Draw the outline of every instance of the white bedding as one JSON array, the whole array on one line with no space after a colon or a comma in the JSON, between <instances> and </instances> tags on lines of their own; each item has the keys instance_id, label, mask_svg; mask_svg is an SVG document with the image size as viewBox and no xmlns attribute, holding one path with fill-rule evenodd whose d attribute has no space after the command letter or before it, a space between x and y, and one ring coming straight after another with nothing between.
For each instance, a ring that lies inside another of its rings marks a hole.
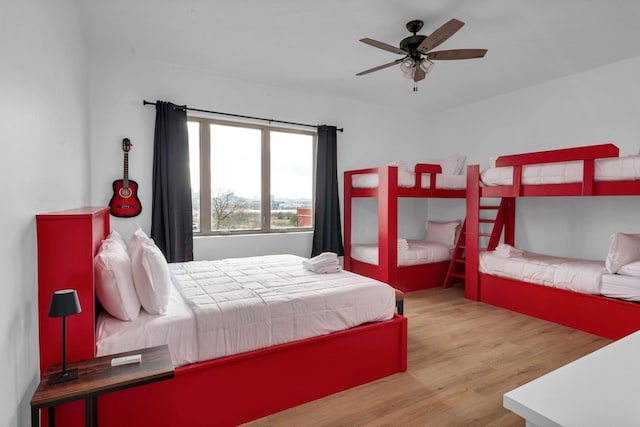
<instances>
[{"instance_id":1,"label":"white bedding","mask_svg":"<svg viewBox=\"0 0 640 427\"><path fill-rule=\"evenodd\" d=\"M592 294L601 294L601 276L606 273L604 261L598 261L582 260L544 255L525 251L519 251L508 257L498 255L492 251L480 253L479 266L480 272L527 282Z\"/></svg>"},{"instance_id":2,"label":"white bedding","mask_svg":"<svg viewBox=\"0 0 640 427\"><path fill-rule=\"evenodd\" d=\"M441 189L466 189L466 175L448 175L438 174L436 177L436 188ZM357 188L377 188L379 180L377 173L366 173L352 176L352 187ZM410 188L415 186L415 172L398 173L398 186L404 188ZM421 188L430 188L430 174L422 174L421 183Z\"/></svg>"},{"instance_id":3,"label":"white bedding","mask_svg":"<svg viewBox=\"0 0 640 427\"><path fill-rule=\"evenodd\" d=\"M602 295L613 298L623 299L630 301L640 302L640 277L635 277L616 274L604 274L602 277L602 285L601 289Z\"/></svg>"},{"instance_id":4,"label":"white bedding","mask_svg":"<svg viewBox=\"0 0 640 427\"><path fill-rule=\"evenodd\" d=\"M423 240L413 240L407 239L409 249L402 249L398 248L398 266L407 266L432 263L450 260L453 248L439 243L431 242L427 242ZM378 265L378 248L377 244L354 244L351 248L351 258L369 264Z\"/></svg>"},{"instance_id":5,"label":"white bedding","mask_svg":"<svg viewBox=\"0 0 640 427\"><path fill-rule=\"evenodd\" d=\"M249 351L346 329L365 323L391 319L395 309L395 290L384 283L346 271L328 274L316 274L301 267L303 258L291 255L269 256L169 264L174 286L167 316L153 316L143 312L135 322L118 321L103 313L99 316L97 345L99 356L168 342L175 366ZM171 323L175 315L178 319L178 326Z\"/></svg>"},{"instance_id":6,"label":"white bedding","mask_svg":"<svg viewBox=\"0 0 640 427\"><path fill-rule=\"evenodd\" d=\"M522 177L522 184L528 185L581 182L583 175L583 161L578 161L530 165L523 166ZM640 180L640 155L599 159L595 159L595 181ZM491 167L481 172L481 182L487 186L512 185L513 179L513 167Z\"/></svg>"},{"instance_id":7,"label":"white bedding","mask_svg":"<svg viewBox=\"0 0 640 427\"><path fill-rule=\"evenodd\" d=\"M168 303L166 315L152 315L141 309L139 316L134 321L122 321L111 316L104 310L98 316L96 330L96 348L97 356L101 356L165 344L169 344L169 349L173 363L177 367L198 361L196 320L193 313L173 284L170 291L169 305Z\"/></svg>"}]
</instances>

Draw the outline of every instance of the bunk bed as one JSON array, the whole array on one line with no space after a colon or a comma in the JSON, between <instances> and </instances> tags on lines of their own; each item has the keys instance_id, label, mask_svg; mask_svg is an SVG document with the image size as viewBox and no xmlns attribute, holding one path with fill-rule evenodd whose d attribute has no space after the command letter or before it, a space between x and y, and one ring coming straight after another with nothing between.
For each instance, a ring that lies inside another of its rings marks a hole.
<instances>
[{"instance_id":1,"label":"bunk bed","mask_svg":"<svg viewBox=\"0 0 640 427\"><path fill-rule=\"evenodd\" d=\"M465 157L451 156L454 163L447 171L448 164L416 164L412 172L401 165L344 171L344 253L344 269L385 282L404 292L442 286L448 274L463 276L461 266L453 268L451 261L451 253L455 250L453 246L445 250L445 257L439 254L436 262L418 263L411 265L398 265L398 199L403 198L456 198L461 199L465 197L466 178L458 173L462 168ZM378 259L354 259L352 236L352 203L355 198L377 198L378 224L377 244L371 245ZM442 249L430 246L425 242L409 241L408 245L414 245L428 253Z\"/></svg>"},{"instance_id":2,"label":"bunk bed","mask_svg":"<svg viewBox=\"0 0 640 427\"><path fill-rule=\"evenodd\" d=\"M393 291L389 293L391 319L373 321L343 330L188 364L175 367L175 378L100 396L98 417L100 426L139 425L190 425L225 426L236 425L346 389L407 370L407 319L393 313ZM110 234L109 208L86 207L64 211L36 215L38 250L38 294L40 370L43 375L46 368L61 364L61 323L48 317L47 311L53 290L68 288L77 289L82 311L68 320L69 342L67 360L72 361L96 357L102 309L96 294L98 268L94 260L103 242ZM54 411L57 425L74 426L82 424L84 409L80 401L64 403ZM321 275L323 280L353 278L355 274L343 272ZM295 297L300 312L313 315L311 304ZM354 298L345 298L346 304L356 303ZM355 277L361 281L375 282L365 277ZM301 268L297 274L310 278ZM282 305L277 313L285 315ZM91 371L78 374L92 376Z\"/></svg>"},{"instance_id":3,"label":"bunk bed","mask_svg":"<svg viewBox=\"0 0 640 427\"><path fill-rule=\"evenodd\" d=\"M550 197L635 196L640 195L640 156L619 157L619 148L612 144L597 145L503 156L496 158L495 166L480 172L479 165L468 165L467 170L467 205L465 297L578 329L612 339L618 339L640 329L640 307L638 303L604 296L600 294L578 292L574 290L542 285L504 275L484 273L480 261L490 251L515 251L515 258L538 257L515 248L515 225L516 199L522 197ZM602 262L586 275L606 274L605 263ZM545 260L551 258L540 255Z\"/></svg>"}]
</instances>

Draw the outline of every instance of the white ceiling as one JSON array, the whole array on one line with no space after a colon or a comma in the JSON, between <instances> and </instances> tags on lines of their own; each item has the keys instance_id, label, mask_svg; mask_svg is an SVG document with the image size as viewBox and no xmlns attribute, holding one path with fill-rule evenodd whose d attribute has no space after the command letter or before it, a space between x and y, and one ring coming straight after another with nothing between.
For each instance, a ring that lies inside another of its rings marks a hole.
<instances>
[{"instance_id":1,"label":"white ceiling","mask_svg":"<svg viewBox=\"0 0 640 427\"><path fill-rule=\"evenodd\" d=\"M104 49L209 70L215 73L296 90L349 98L371 103L429 111L449 108L523 88L640 55L640 0L322 0L77 0L90 49ZM407 20L420 19L426 23L420 33L427 35L452 17L467 23L463 28L435 50L466 48L487 48L486 58L455 61L438 61L433 71L421 82L417 93L412 92L412 81L405 79L397 66L363 76L354 76L357 72L395 60L400 56L358 42L359 38L368 37L394 45L410 34L405 27Z\"/></svg>"}]
</instances>

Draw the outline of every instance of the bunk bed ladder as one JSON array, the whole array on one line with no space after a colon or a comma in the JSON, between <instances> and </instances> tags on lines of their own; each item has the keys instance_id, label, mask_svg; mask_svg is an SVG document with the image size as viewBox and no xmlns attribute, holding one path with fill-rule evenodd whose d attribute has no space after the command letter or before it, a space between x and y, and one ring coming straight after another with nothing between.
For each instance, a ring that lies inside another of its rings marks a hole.
<instances>
[{"instance_id":1,"label":"bunk bed ladder","mask_svg":"<svg viewBox=\"0 0 640 427\"><path fill-rule=\"evenodd\" d=\"M513 219L509 220L514 216L515 199L510 197L503 197L498 205L481 205L480 210L495 210L495 216L492 218L479 218L479 226L481 229L483 224L491 224L491 233L483 233L483 230L479 230L478 236L488 239L486 246L480 246L480 251L494 250L500 242L501 236L506 244L514 245Z\"/></svg>"},{"instance_id":2,"label":"bunk bed ladder","mask_svg":"<svg viewBox=\"0 0 640 427\"><path fill-rule=\"evenodd\" d=\"M510 202L510 198L503 198L498 205L494 203L490 204L480 205L480 211L485 213L478 220L478 238L486 242L486 245L480 245L479 249L482 251L495 249L500 240L505 224L506 217L505 213ZM457 283L465 283L466 258L465 254L466 242L467 222L466 218L461 229L443 285L445 289Z\"/></svg>"},{"instance_id":3,"label":"bunk bed ladder","mask_svg":"<svg viewBox=\"0 0 640 427\"><path fill-rule=\"evenodd\" d=\"M457 283L464 283L465 277L465 266L466 262L465 258L466 236L466 218L461 227L448 269L443 283L443 287L446 288L450 287Z\"/></svg>"}]
</instances>

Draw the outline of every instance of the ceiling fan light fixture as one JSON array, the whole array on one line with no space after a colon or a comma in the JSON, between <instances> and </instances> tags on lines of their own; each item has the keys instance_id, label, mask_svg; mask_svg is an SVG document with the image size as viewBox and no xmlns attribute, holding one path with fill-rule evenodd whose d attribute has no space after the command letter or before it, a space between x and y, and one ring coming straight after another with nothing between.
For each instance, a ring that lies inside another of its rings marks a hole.
<instances>
[{"instance_id":1,"label":"ceiling fan light fixture","mask_svg":"<svg viewBox=\"0 0 640 427\"><path fill-rule=\"evenodd\" d=\"M406 59L400 63L400 68L402 72L405 76L408 74L413 74L414 68L414 61L410 58Z\"/></svg>"},{"instance_id":2,"label":"ceiling fan light fixture","mask_svg":"<svg viewBox=\"0 0 640 427\"><path fill-rule=\"evenodd\" d=\"M433 69L435 65L433 62L426 58L425 58L421 61L420 66L425 73L426 74L428 74Z\"/></svg>"}]
</instances>

